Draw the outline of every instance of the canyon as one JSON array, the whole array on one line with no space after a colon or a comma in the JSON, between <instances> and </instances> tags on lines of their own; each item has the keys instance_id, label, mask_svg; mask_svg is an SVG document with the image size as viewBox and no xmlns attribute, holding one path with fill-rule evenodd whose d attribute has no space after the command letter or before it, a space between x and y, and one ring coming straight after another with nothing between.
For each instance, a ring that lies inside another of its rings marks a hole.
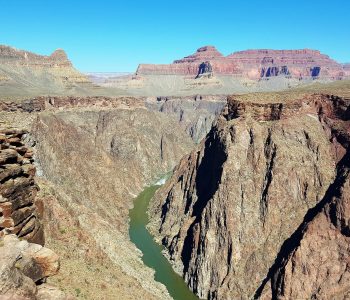
<instances>
[{"instance_id":1,"label":"canyon","mask_svg":"<svg viewBox=\"0 0 350 300\"><path fill-rule=\"evenodd\" d=\"M47 279L50 285L57 287L66 294L93 299L101 296L100 290L103 286L103 299L111 299L115 294L124 299L134 299L138 297L145 299L170 299L165 287L154 280L152 270L144 266L141 260L139 250L130 242L128 234L128 215L133 199L147 184L151 184L156 178L172 169L184 154L188 152L198 140L208 132L214 119L220 112L226 101L226 97L209 97L201 102L195 97L181 98L159 98L55 96L46 97L42 96L24 100L15 100L2 101L0 107L0 124L2 128L20 127L23 129L10 129L22 134L26 144L23 149L30 148L31 161L35 166L31 174L36 178L36 192L40 201L41 220L45 233L45 246L59 254L62 269L55 276ZM31 195L26 189L22 192ZM98 272L100 279L95 279Z\"/></svg>"},{"instance_id":2,"label":"canyon","mask_svg":"<svg viewBox=\"0 0 350 300\"><path fill-rule=\"evenodd\" d=\"M162 252L178 275L169 277L181 281L182 292L192 298L212 299L346 299L350 296L349 249L349 196L350 86L348 66L339 64L317 50L247 50L224 56L212 46L200 47L196 53L167 65L140 65L135 74L111 75L92 84L89 77L76 70L62 49L48 57L1 45L0 50L0 298L9 299L178 299L168 285L163 284L155 270L144 263L147 253L131 241L130 235L133 230L130 219L135 203L150 191L155 192L141 206L143 221L159 246L156 258ZM156 192L154 187L167 173L170 177Z\"/></svg>"}]
</instances>

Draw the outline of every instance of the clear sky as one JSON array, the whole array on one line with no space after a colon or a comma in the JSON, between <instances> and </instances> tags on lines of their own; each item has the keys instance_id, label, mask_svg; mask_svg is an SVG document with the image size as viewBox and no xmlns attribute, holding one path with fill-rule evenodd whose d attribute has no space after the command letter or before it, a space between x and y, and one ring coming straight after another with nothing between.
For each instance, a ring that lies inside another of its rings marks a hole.
<instances>
[{"instance_id":1,"label":"clear sky","mask_svg":"<svg viewBox=\"0 0 350 300\"><path fill-rule=\"evenodd\" d=\"M125 0L121 1L103 0L0 0L0 43L42 54L49 54L57 48L63 48L76 67L82 71L135 71L139 63L169 63L176 59L192 53L198 48L205 45L214 45L225 55L235 51L256 48L289 49L307 48L318 49L340 62L350 62L350 0L270 0L214 1L169 0L157 1Z\"/></svg>"}]
</instances>

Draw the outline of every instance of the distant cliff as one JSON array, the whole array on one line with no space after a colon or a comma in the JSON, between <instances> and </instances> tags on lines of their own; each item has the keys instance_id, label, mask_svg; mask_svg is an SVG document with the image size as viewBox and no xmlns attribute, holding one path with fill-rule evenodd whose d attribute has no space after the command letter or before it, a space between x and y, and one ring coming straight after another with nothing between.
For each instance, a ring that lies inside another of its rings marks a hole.
<instances>
[{"instance_id":1,"label":"distant cliff","mask_svg":"<svg viewBox=\"0 0 350 300\"><path fill-rule=\"evenodd\" d=\"M337 80L343 78L348 75L344 70L342 65L316 50L303 49L301 50L268 50L263 49L235 52L225 57L213 46L206 46L199 49L193 54L179 60L175 60L172 64L162 65L143 64L139 65L136 73L139 75L188 75L195 76L200 74L201 64L209 62L213 73L219 75L232 75L252 79L256 79L282 76L301 79L306 78L325 78Z\"/></svg>"},{"instance_id":2,"label":"distant cliff","mask_svg":"<svg viewBox=\"0 0 350 300\"><path fill-rule=\"evenodd\" d=\"M59 94L71 92L77 93L78 92L83 93L85 88L93 88L92 84L87 77L75 69L63 49L56 50L49 56L39 55L28 51L16 49L8 46L0 45L0 93L2 97L9 97L23 95L27 96L30 95Z\"/></svg>"}]
</instances>

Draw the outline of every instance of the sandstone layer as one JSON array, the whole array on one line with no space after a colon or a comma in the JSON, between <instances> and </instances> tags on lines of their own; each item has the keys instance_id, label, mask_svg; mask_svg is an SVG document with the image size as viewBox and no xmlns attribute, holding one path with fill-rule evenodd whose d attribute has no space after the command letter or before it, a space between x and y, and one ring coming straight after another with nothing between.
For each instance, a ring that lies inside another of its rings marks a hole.
<instances>
[{"instance_id":1,"label":"sandstone layer","mask_svg":"<svg viewBox=\"0 0 350 300\"><path fill-rule=\"evenodd\" d=\"M348 278L349 270L345 267L348 260L346 228L346 202L349 197L343 182L349 172L344 169L344 162L348 161L347 151L349 140L349 100L331 96L313 94L299 98L274 101L264 100L254 101L254 95L247 97L230 97L227 107L207 136L192 153L182 159L169 182L157 192L149 213L153 219L150 229L165 246L175 269L182 273L190 288L204 299L249 299L263 295L289 299L311 299L317 289L319 298L344 296L350 289ZM331 198L334 204L331 213L327 216L327 207L322 221L313 221L316 225L310 225L310 233L305 235L305 240L297 233L301 224L309 224L310 211L329 202ZM297 236L301 244L288 253L291 248L284 248L287 239L295 240ZM272 294L265 285L271 278ZM322 261L325 266L321 273L316 273ZM341 239L336 241L334 235L340 234ZM313 239L320 241L311 247ZM332 271L332 279L328 279L328 273ZM321 228L331 228L326 233Z\"/></svg>"},{"instance_id":2,"label":"sandstone layer","mask_svg":"<svg viewBox=\"0 0 350 300\"><path fill-rule=\"evenodd\" d=\"M44 243L44 234L42 225L39 219L40 210L38 208L39 203L37 201L36 196L38 188L34 180L36 169L33 163L33 151L25 145L23 139L27 132L21 130L10 129L6 130L0 130L0 222L0 237L6 234L14 234L29 241L43 245Z\"/></svg>"},{"instance_id":3,"label":"sandstone layer","mask_svg":"<svg viewBox=\"0 0 350 300\"><path fill-rule=\"evenodd\" d=\"M140 75L187 75L196 76L203 73L203 63L206 64L207 70L205 73L212 73L216 75L230 75L252 79L257 79L281 76L288 78L296 78L300 79L307 78L329 78L335 80L344 78L347 74L342 65L316 50L305 49L299 50L272 50L266 49L250 50L235 52L225 57L212 46L206 46L199 49L193 54L182 59L176 60L171 64L165 65L140 64L135 74Z\"/></svg>"}]
</instances>

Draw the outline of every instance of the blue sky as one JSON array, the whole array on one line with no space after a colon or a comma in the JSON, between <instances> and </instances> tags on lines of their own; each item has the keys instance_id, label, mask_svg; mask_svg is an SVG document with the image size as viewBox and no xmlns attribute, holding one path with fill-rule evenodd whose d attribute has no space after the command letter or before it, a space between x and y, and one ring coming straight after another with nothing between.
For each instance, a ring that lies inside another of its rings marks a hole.
<instances>
[{"instance_id":1,"label":"blue sky","mask_svg":"<svg viewBox=\"0 0 350 300\"><path fill-rule=\"evenodd\" d=\"M344 0L308 0L222 1L218 0L208 1L172 1L168 0L160 1L123 1L101 0L97 1L69 0L52 1L46 0L0 0L0 43L48 55L57 48L64 48L75 66L82 71L135 71L139 63L169 63L176 59L191 54L202 45L214 45L225 55L234 51L257 48L292 49L305 48L318 49L341 62L350 62L350 0Z\"/></svg>"}]
</instances>

